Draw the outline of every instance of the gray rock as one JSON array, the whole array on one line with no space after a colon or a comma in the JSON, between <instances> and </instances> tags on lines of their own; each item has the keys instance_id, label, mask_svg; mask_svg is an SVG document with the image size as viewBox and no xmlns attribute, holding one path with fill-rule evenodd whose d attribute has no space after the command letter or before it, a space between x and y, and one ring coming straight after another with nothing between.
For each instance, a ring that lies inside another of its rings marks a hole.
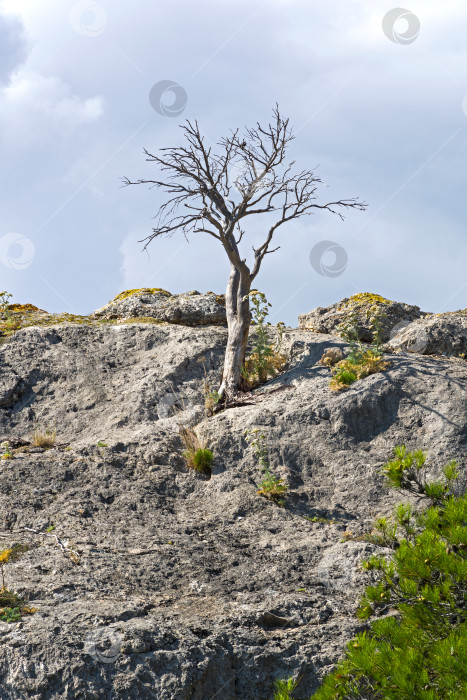
<instances>
[{"instance_id":1,"label":"gray rock","mask_svg":"<svg viewBox=\"0 0 467 700\"><path fill-rule=\"evenodd\" d=\"M430 355L467 356L467 310L459 310L459 311L428 315L423 318L404 325L391 338L387 345L388 352L401 351Z\"/></svg>"},{"instance_id":2,"label":"gray rock","mask_svg":"<svg viewBox=\"0 0 467 700\"><path fill-rule=\"evenodd\" d=\"M358 336L361 341L372 342L373 336L370 320L375 308L381 313L382 341L388 340L400 324L405 324L424 315L418 306L387 300L375 294L361 293L326 307L318 307L308 313L299 315L299 329L309 330L319 333L337 333L340 325L350 320L354 314L357 320Z\"/></svg>"},{"instance_id":3,"label":"gray rock","mask_svg":"<svg viewBox=\"0 0 467 700\"><path fill-rule=\"evenodd\" d=\"M140 290L130 290L117 295L115 299L102 308L95 311L91 318L104 319L125 319L138 317L151 318L171 323L191 326L206 325L226 325L225 303L223 295L217 295L211 292L204 294L194 291L184 294L174 295L164 290L156 289L142 289Z\"/></svg>"},{"instance_id":4,"label":"gray rock","mask_svg":"<svg viewBox=\"0 0 467 700\"><path fill-rule=\"evenodd\" d=\"M55 426L59 445L55 450L17 452L14 460L0 461L0 547L20 542L32 547L21 558L5 567L6 585L24 596L38 611L12 626L0 621L0 682L2 700L93 698L271 700L274 678L301 675L296 700L306 700L343 652L344 646L363 626L354 615L359 597L372 575L359 567L360 558L387 551L358 539L377 515L386 515L403 496L384 487L380 469L397 443L426 450L433 477L453 457L463 466L466 456L467 364L446 358L393 355L387 372L368 376L340 394L329 391L330 370L318 364L325 350L346 345L328 335L285 330L284 349L289 358L288 371L254 391L248 401L205 420L203 384L218 385L227 331L221 327L202 328L138 323L119 325L82 324L23 328L0 346L0 366L22 385L21 393L4 391L0 415L0 442L12 436L27 443L35 426ZM284 509L256 494L263 473L243 433L256 426L265 432L271 470L285 479L291 489ZM178 426L195 422L215 454L211 478L186 470ZM52 524L56 528L43 536L24 529L46 530ZM332 522L312 522L313 516L323 516Z\"/></svg>"},{"instance_id":5,"label":"gray rock","mask_svg":"<svg viewBox=\"0 0 467 700\"><path fill-rule=\"evenodd\" d=\"M20 395L23 383L20 377L13 371L9 368L0 366L0 406L8 405L10 403L16 400Z\"/></svg>"}]
</instances>

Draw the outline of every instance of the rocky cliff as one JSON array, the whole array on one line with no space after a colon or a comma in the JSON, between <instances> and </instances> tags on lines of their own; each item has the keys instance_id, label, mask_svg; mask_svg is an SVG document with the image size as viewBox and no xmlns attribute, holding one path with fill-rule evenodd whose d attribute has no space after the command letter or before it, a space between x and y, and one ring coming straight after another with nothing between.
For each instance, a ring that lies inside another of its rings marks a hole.
<instances>
[{"instance_id":1,"label":"rocky cliff","mask_svg":"<svg viewBox=\"0 0 467 700\"><path fill-rule=\"evenodd\" d=\"M9 441L14 458L0 461L0 550L20 543L30 549L5 566L5 583L37 610L15 623L0 622L0 695L6 700L21 698L156 698L160 700L270 700L275 677L300 676L295 698L308 699L362 623L355 617L356 603L370 576L358 565L363 556L382 549L364 539L376 516L389 513L402 496L385 488L379 470L398 443L427 451L433 477L449 459L456 458L464 471L467 452L467 365L463 357L462 314L451 344L438 353L409 352L392 338L386 348L389 369L360 380L341 393L329 390L329 370L318 362L327 348L346 346L331 324L319 333L306 328L285 330L283 347L289 361L285 372L249 394L243 403L205 419L203 384L217 387L226 339L221 298L213 295L202 306L209 318L196 321L193 303L172 301L163 312L175 314L168 322L157 313L135 311L133 303L88 317L55 317L30 307L14 334L6 333L0 346L0 439ZM260 427L267 443L271 467L290 487L284 508L256 494L262 473L244 431ZM198 424L215 456L211 476L186 469L179 426ZM56 430L56 445L50 449L32 446L33 430ZM409 307L408 325L426 323L426 318Z\"/></svg>"}]
</instances>

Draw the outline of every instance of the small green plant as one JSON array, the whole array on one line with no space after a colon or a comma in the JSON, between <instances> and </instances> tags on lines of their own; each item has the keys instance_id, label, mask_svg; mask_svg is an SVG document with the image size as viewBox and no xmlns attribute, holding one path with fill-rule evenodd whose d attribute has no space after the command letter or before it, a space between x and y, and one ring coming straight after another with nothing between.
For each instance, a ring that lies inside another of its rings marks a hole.
<instances>
[{"instance_id":1,"label":"small green plant","mask_svg":"<svg viewBox=\"0 0 467 700\"><path fill-rule=\"evenodd\" d=\"M288 487L284 482L284 480L268 472L267 472L265 477L259 484L258 494L262 495L272 500L277 504L281 506L285 505L285 500L281 497L288 491Z\"/></svg>"},{"instance_id":2,"label":"small green plant","mask_svg":"<svg viewBox=\"0 0 467 700\"><path fill-rule=\"evenodd\" d=\"M359 321L357 313L350 314L347 320L339 326L339 331L341 336L350 346L348 357L352 363L358 363L361 356L370 350L374 356L380 356L382 351L382 335L383 331L382 322L387 316L376 304L370 307L366 314L372 333L372 343L368 345L359 340Z\"/></svg>"},{"instance_id":3,"label":"small green plant","mask_svg":"<svg viewBox=\"0 0 467 700\"><path fill-rule=\"evenodd\" d=\"M11 335L16 330L22 325L19 320L14 318L10 307L9 300L12 296L12 294L5 291L0 291L0 315L4 321L0 323L0 330L7 336Z\"/></svg>"},{"instance_id":4,"label":"small green plant","mask_svg":"<svg viewBox=\"0 0 467 700\"><path fill-rule=\"evenodd\" d=\"M270 341L267 328L270 324L266 324L265 320L269 313L270 304L263 293L253 289L249 294L252 310L252 322L255 326L255 340L252 353L246 360L241 372L244 384L244 389L249 390L275 376L284 368L287 362L287 358L281 351L284 330L285 324L281 322L277 324L277 339L274 345Z\"/></svg>"},{"instance_id":5,"label":"small green plant","mask_svg":"<svg viewBox=\"0 0 467 700\"><path fill-rule=\"evenodd\" d=\"M6 333L14 323L14 320L9 307L9 300L12 296L12 294L5 291L0 291L0 314L4 320L3 321L3 329Z\"/></svg>"},{"instance_id":6,"label":"small green plant","mask_svg":"<svg viewBox=\"0 0 467 700\"><path fill-rule=\"evenodd\" d=\"M399 504L394 510L393 522L380 518L381 544L392 547L394 552L391 558L373 555L361 564L364 569L373 572L376 584L368 586L358 608L357 615L362 620L385 614L383 618L374 620L369 630L360 634L347 646L345 657L312 698L321 700L369 698L391 700L415 698L463 700L467 695L467 613L465 604L467 599L467 493L457 497L453 492L458 469L453 461L444 468L445 482L441 491L438 481L431 484L424 481L420 475L427 459L422 451L408 452L402 445L394 449L396 459L388 462L382 470L388 476L387 486L421 492L432 502L426 510L415 514L409 504Z\"/></svg>"},{"instance_id":7,"label":"small green plant","mask_svg":"<svg viewBox=\"0 0 467 700\"><path fill-rule=\"evenodd\" d=\"M206 473L210 473L213 460L213 455L212 451L208 448L198 448L194 454L192 458L194 467L197 471Z\"/></svg>"},{"instance_id":8,"label":"small green plant","mask_svg":"<svg viewBox=\"0 0 467 700\"><path fill-rule=\"evenodd\" d=\"M269 469L268 451L266 443L266 436L258 427L250 430L246 430L244 434L251 447L253 448L253 453L259 463L262 470L264 471Z\"/></svg>"},{"instance_id":9,"label":"small green plant","mask_svg":"<svg viewBox=\"0 0 467 700\"><path fill-rule=\"evenodd\" d=\"M214 457L213 453L207 446L204 441L200 439L197 433L193 428L182 426L179 430L180 436L186 449L182 453L188 467L202 473L210 474Z\"/></svg>"},{"instance_id":10,"label":"small green plant","mask_svg":"<svg viewBox=\"0 0 467 700\"><path fill-rule=\"evenodd\" d=\"M333 524L342 522L333 518L329 518L324 516L303 516L305 519L311 522L325 524Z\"/></svg>"},{"instance_id":11,"label":"small green plant","mask_svg":"<svg viewBox=\"0 0 467 700\"><path fill-rule=\"evenodd\" d=\"M203 362L203 365L205 375L203 383L203 387L205 406L205 416L206 418L211 416L215 414L217 408L221 402L221 397L218 391L214 389L211 389L207 376L206 369Z\"/></svg>"},{"instance_id":12,"label":"small green plant","mask_svg":"<svg viewBox=\"0 0 467 700\"><path fill-rule=\"evenodd\" d=\"M0 447L4 450L3 455L0 456L0 459L6 460L13 459L14 457L12 453L10 451L10 445L9 441L5 441L0 444Z\"/></svg>"},{"instance_id":13,"label":"small green plant","mask_svg":"<svg viewBox=\"0 0 467 700\"><path fill-rule=\"evenodd\" d=\"M5 564L11 561L15 561L23 554L29 550L29 546L17 543L10 548L5 549L0 552L0 566L2 578L2 590L5 590L4 567Z\"/></svg>"},{"instance_id":14,"label":"small green plant","mask_svg":"<svg viewBox=\"0 0 467 700\"><path fill-rule=\"evenodd\" d=\"M0 620L10 623L20 620L23 614L31 614L37 611L33 608L28 608L18 594L7 589L5 585L4 566L9 562L17 560L23 553L30 549L27 545L16 544L12 547L0 551L0 565L2 580L2 586L0 590Z\"/></svg>"},{"instance_id":15,"label":"small green plant","mask_svg":"<svg viewBox=\"0 0 467 700\"><path fill-rule=\"evenodd\" d=\"M359 340L358 317L353 313L345 323L340 326L341 337L349 343L350 347L347 357L335 363L326 362L324 354L321 363L331 367L332 378L330 384L331 389L335 391L346 389L356 381L377 372L387 369L390 363L382 359L382 327L381 320L383 315L376 306L370 308L371 315L369 320L373 335L372 343L368 346Z\"/></svg>"},{"instance_id":16,"label":"small green plant","mask_svg":"<svg viewBox=\"0 0 467 700\"><path fill-rule=\"evenodd\" d=\"M284 482L284 480L271 473L268 457L268 451L266 443L266 435L258 428L254 429L246 430L244 434L246 438L253 450L254 455L257 459L265 478L258 484L258 489L257 493L273 501L278 505L283 506L285 503L284 496L288 490L288 486Z\"/></svg>"},{"instance_id":17,"label":"small green plant","mask_svg":"<svg viewBox=\"0 0 467 700\"><path fill-rule=\"evenodd\" d=\"M5 588L4 569L4 564L5 564L9 561L13 551L12 547L8 549L5 549L0 552L0 564L2 579L2 592Z\"/></svg>"},{"instance_id":18,"label":"small green plant","mask_svg":"<svg viewBox=\"0 0 467 700\"><path fill-rule=\"evenodd\" d=\"M41 447L47 449L54 447L56 440L56 430L53 428L46 428L45 430L37 429L33 432L32 439L33 445L36 447Z\"/></svg>"},{"instance_id":19,"label":"small green plant","mask_svg":"<svg viewBox=\"0 0 467 700\"><path fill-rule=\"evenodd\" d=\"M8 291L0 291L0 313L3 315L8 316L10 315L9 306L9 299L11 299L13 295L12 294L7 292Z\"/></svg>"},{"instance_id":20,"label":"small green plant","mask_svg":"<svg viewBox=\"0 0 467 700\"><path fill-rule=\"evenodd\" d=\"M108 446L105 442L99 441L97 444L98 447L108 447Z\"/></svg>"},{"instance_id":21,"label":"small green plant","mask_svg":"<svg viewBox=\"0 0 467 700\"><path fill-rule=\"evenodd\" d=\"M447 494L451 493L454 484L460 475L455 461L450 462L443 468L444 481L427 482L424 475L426 467L426 454L420 450L409 453L404 445L394 447L395 458L385 464L381 472L386 478L386 485L394 488L403 489L426 495L431 500L433 505L441 505L445 500Z\"/></svg>"},{"instance_id":22,"label":"small green plant","mask_svg":"<svg viewBox=\"0 0 467 700\"><path fill-rule=\"evenodd\" d=\"M220 404L221 400L221 396L217 390L208 390L205 395L206 409L209 416L213 415L216 407Z\"/></svg>"},{"instance_id":23,"label":"small green plant","mask_svg":"<svg viewBox=\"0 0 467 700\"><path fill-rule=\"evenodd\" d=\"M19 607L11 608L5 607L0 609L0 620L5 622L10 623L16 622L20 620L22 616L21 611Z\"/></svg>"}]
</instances>

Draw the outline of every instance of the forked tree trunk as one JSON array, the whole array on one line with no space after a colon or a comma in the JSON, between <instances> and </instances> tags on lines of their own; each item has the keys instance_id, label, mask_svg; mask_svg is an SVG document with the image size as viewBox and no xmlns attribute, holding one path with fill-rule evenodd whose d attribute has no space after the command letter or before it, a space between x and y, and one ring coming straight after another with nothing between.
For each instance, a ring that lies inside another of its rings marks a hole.
<instances>
[{"instance_id":1,"label":"forked tree trunk","mask_svg":"<svg viewBox=\"0 0 467 700\"><path fill-rule=\"evenodd\" d=\"M226 292L226 312L228 328L228 337L224 361L222 381L219 394L228 401L234 398L240 389L241 379L241 370L244 364L251 317L248 296L250 289L250 273L246 266L240 271L232 264Z\"/></svg>"}]
</instances>

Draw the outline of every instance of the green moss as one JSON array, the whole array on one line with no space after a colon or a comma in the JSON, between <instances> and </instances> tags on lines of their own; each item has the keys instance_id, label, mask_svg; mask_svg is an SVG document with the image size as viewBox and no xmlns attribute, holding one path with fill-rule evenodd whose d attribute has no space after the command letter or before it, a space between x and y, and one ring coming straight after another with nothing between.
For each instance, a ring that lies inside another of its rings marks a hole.
<instances>
[{"instance_id":1,"label":"green moss","mask_svg":"<svg viewBox=\"0 0 467 700\"><path fill-rule=\"evenodd\" d=\"M135 294L161 294L168 297L173 295L166 290L159 288L143 288L139 289L126 290L118 294L114 297L113 301L118 301L123 300Z\"/></svg>"}]
</instances>

